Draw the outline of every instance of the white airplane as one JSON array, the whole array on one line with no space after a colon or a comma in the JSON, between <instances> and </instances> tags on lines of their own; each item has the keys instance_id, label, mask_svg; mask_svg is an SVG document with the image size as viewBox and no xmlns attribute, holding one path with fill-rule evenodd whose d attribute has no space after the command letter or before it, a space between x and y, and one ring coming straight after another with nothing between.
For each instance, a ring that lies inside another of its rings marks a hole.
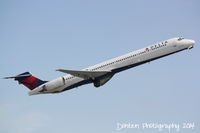
<instances>
[{"instance_id":1,"label":"white airplane","mask_svg":"<svg viewBox=\"0 0 200 133\"><path fill-rule=\"evenodd\" d=\"M29 95L43 94L52 93L58 93L86 84L93 83L95 87L99 87L103 85L111 79L115 74L128 69L160 58L166 56L179 52L184 50L193 48L195 42L196 41L187 39L181 38L171 38L173 39L166 40L138 50L132 52L115 58L111 59L87 68L80 70L71 70L59 69L56 71L67 73L67 75L58 78L50 81L45 81L41 80L27 72L14 76L8 77L4 77L7 79L12 78L16 80L21 84L25 86L30 89Z\"/></svg>"}]
</instances>

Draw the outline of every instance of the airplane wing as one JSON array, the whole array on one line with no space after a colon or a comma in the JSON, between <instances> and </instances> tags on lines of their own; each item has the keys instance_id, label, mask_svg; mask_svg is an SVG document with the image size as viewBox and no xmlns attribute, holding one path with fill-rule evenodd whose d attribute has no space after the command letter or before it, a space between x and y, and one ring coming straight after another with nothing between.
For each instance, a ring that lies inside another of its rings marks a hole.
<instances>
[{"instance_id":1,"label":"airplane wing","mask_svg":"<svg viewBox=\"0 0 200 133\"><path fill-rule=\"evenodd\" d=\"M85 79L91 79L89 78L94 79L101 76L105 75L109 73L111 73L111 71L83 71L71 70L70 70L59 69L55 71L58 71L70 74L74 76L79 77Z\"/></svg>"}]
</instances>

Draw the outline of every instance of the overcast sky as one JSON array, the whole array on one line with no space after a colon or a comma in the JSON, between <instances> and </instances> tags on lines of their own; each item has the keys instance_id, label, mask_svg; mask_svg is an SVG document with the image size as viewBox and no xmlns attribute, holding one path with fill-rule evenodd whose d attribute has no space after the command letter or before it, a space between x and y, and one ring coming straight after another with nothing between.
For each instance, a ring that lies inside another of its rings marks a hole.
<instances>
[{"instance_id":1,"label":"overcast sky","mask_svg":"<svg viewBox=\"0 0 200 133\"><path fill-rule=\"evenodd\" d=\"M200 49L199 45L200 27L200 2L196 0L153 0L149 1L145 0L75 0L71 1L63 0L0 0L0 77L15 75L27 71L44 80L51 80L65 74L54 71L60 68L78 70L117 56L142 48L148 45L174 37L183 37L197 41L194 49L181 52L123 72L116 75L106 84L99 88L95 88L92 84L79 87L59 94L55 94L28 96L28 89L14 81L10 80L0 79L1 88L0 99L0 133L67 133L78 133L82 132L89 133L156 133L161 132L155 129L130 129L116 130L118 123L133 123L137 124L146 123L179 123L181 127L184 122L195 123L195 129L181 129L181 133L200 133L200 88L199 84L200 78ZM161 133L166 133L170 131L165 129ZM173 128L172 132L176 132Z\"/></svg>"}]
</instances>

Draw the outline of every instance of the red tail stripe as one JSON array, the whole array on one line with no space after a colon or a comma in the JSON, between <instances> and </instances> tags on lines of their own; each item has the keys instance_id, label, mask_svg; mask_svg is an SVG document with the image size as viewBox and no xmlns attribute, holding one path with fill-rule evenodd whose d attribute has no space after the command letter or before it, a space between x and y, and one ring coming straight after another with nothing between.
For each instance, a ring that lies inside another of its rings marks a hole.
<instances>
[{"instance_id":1,"label":"red tail stripe","mask_svg":"<svg viewBox=\"0 0 200 133\"><path fill-rule=\"evenodd\" d=\"M20 81L22 84L32 90L33 89L37 87L38 85L38 79L36 77L32 76L31 76L29 77L28 77Z\"/></svg>"}]
</instances>

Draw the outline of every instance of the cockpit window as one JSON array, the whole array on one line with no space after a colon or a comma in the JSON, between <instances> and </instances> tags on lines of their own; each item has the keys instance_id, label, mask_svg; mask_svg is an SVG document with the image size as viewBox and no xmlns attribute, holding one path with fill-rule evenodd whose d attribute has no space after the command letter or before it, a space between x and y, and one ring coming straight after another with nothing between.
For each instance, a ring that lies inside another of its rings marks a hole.
<instances>
[{"instance_id":1,"label":"cockpit window","mask_svg":"<svg viewBox=\"0 0 200 133\"><path fill-rule=\"evenodd\" d=\"M180 41L184 39L185 38L180 37L179 39L178 37L178 41Z\"/></svg>"}]
</instances>

